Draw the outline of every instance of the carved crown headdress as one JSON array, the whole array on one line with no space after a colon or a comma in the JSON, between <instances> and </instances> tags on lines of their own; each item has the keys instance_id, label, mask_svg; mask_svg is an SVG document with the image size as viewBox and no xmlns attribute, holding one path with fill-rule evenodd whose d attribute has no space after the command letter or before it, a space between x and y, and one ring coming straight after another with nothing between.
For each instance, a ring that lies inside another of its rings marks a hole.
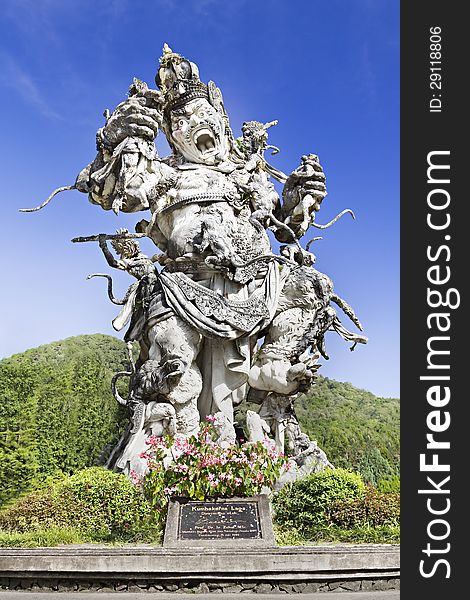
<instances>
[{"instance_id":1,"label":"carved crown headdress","mask_svg":"<svg viewBox=\"0 0 470 600\"><path fill-rule=\"evenodd\" d=\"M160 59L159 68L155 78L156 83L163 95L163 108L166 115L172 110L178 109L194 99L201 98L208 100L219 112L225 113L221 92L211 80L207 85L202 82L199 77L199 70L196 64L176 53L165 43L163 47L163 54Z\"/></svg>"},{"instance_id":2,"label":"carved crown headdress","mask_svg":"<svg viewBox=\"0 0 470 600\"><path fill-rule=\"evenodd\" d=\"M155 77L155 81L160 90L163 100L162 104L163 114L163 128L168 129L170 121L170 112L182 107L189 102L198 98L202 98L208 101L222 116L225 127L225 133L229 141L232 160L238 161L244 157L236 146L233 134L229 124L228 116L225 109L221 92L213 81L209 81L206 86L199 78L199 70L196 64L176 53L165 43L163 47L163 53L159 63L159 68ZM171 141L166 135L171 147Z\"/></svg>"},{"instance_id":3,"label":"carved crown headdress","mask_svg":"<svg viewBox=\"0 0 470 600\"><path fill-rule=\"evenodd\" d=\"M167 113L182 106L188 102L197 98L203 98L209 101L208 87L199 80L199 71L196 65L180 55L172 51L167 44L164 44L162 57L160 59L160 65L155 80L163 95L164 99L164 111Z\"/></svg>"}]
</instances>

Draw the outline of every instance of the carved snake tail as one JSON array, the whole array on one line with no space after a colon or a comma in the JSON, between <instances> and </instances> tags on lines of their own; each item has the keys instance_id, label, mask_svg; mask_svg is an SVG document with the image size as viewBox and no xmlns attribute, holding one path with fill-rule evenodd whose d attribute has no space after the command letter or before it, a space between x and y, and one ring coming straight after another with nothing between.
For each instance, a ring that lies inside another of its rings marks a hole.
<instances>
[{"instance_id":1,"label":"carved snake tail","mask_svg":"<svg viewBox=\"0 0 470 600\"><path fill-rule=\"evenodd\" d=\"M324 238L320 236L310 239L307 243L305 248L308 252L309 251L310 245L315 241L321 240Z\"/></svg>"},{"instance_id":2,"label":"carved snake tail","mask_svg":"<svg viewBox=\"0 0 470 600\"><path fill-rule=\"evenodd\" d=\"M56 195L64 191L72 190L77 189L76 183L75 185L63 186L58 188L53 191L43 203L38 206L33 208L19 209L19 212L33 212L38 211L47 205L52 199Z\"/></svg>"},{"instance_id":3,"label":"carved snake tail","mask_svg":"<svg viewBox=\"0 0 470 600\"><path fill-rule=\"evenodd\" d=\"M268 145L267 144L266 149L270 149L272 150L271 155L279 154L280 150L278 147L272 145Z\"/></svg>"},{"instance_id":4,"label":"carved snake tail","mask_svg":"<svg viewBox=\"0 0 470 600\"><path fill-rule=\"evenodd\" d=\"M352 218L355 219L355 215L353 211L350 209L346 209L342 211L337 215L337 216L328 223L324 225L318 224L313 221L311 221L310 226L312 226L319 229L324 229L328 228L334 224L337 220L347 213L351 214Z\"/></svg>"},{"instance_id":5,"label":"carved snake tail","mask_svg":"<svg viewBox=\"0 0 470 600\"><path fill-rule=\"evenodd\" d=\"M298 239L292 229L287 225L283 222L279 221L271 212L269 215L269 217L272 222L276 226L286 231L291 235L292 241L296 244L300 251L302 251L302 249L298 240Z\"/></svg>"},{"instance_id":6,"label":"carved snake tail","mask_svg":"<svg viewBox=\"0 0 470 600\"><path fill-rule=\"evenodd\" d=\"M331 300L339 306L343 311L358 328L360 331L364 331L361 323L357 317L355 313L353 308L344 300L335 294L331 294Z\"/></svg>"},{"instance_id":7,"label":"carved snake tail","mask_svg":"<svg viewBox=\"0 0 470 600\"><path fill-rule=\"evenodd\" d=\"M121 377L128 376L132 376L132 371L121 371L116 373L113 377L111 381L111 387L114 398L118 401L118 403L124 406L127 406L127 400L121 397L118 391L116 386L117 380Z\"/></svg>"},{"instance_id":8,"label":"carved snake tail","mask_svg":"<svg viewBox=\"0 0 470 600\"><path fill-rule=\"evenodd\" d=\"M317 346L320 353L326 360L329 360L330 357L329 356L326 349L325 341L324 336L322 336L319 341L318 345Z\"/></svg>"},{"instance_id":9,"label":"carved snake tail","mask_svg":"<svg viewBox=\"0 0 470 600\"><path fill-rule=\"evenodd\" d=\"M348 341L353 342L353 345L351 349L352 351L358 343L365 344L367 343L368 339L367 337L353 333L346 329L341 323L336 316L332 324L333 330L337 332L344 340Z\"/></svg>"},{"instance_id":10,"label":"carved snake tail","mask_svg":"<svg viewBox=\"0 0 470 600\"><path fill-rule=\"evenodd\" d=\"M112 303L118 305L124 305L126 302L127 298L121 299L123 300L118 300L114 297L113 292L112 285L113 283L111 275L99 273L95 273L87 276L87 280L94 277L103 277L108 279L107 289L109 298Z\"/></svg>"}]
</instances>

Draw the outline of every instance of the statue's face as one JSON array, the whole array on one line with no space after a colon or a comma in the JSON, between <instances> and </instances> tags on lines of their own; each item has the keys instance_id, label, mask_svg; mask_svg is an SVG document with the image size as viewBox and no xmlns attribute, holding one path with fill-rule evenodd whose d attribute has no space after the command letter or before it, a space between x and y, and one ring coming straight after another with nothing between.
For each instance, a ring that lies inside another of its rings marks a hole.
<instances>
[{"instance_id":1,"label":"statue's face","mask_svg":"<svg viewBox=\"0 0 470 600\"><path fill-rule=\"evenodd\" d=\"M228 150L228 141L224 132L225 128L222 116L206 99L195 99L180 109L171 112L171 137L174 144L188 162L212 165L220 163L227 158Z\"/></svg>"}]
</instances>

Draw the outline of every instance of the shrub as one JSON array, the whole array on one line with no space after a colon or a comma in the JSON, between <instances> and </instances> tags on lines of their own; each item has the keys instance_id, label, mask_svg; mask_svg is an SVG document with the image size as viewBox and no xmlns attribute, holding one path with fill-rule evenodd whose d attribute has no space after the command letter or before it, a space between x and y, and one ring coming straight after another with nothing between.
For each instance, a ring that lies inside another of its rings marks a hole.
<instances>
[{"instance_id":1,"label":"shrub","mask_svg":"<svg viewBox=\"0 0 470 600\"><path fill-rule=\"evenodd\" d=\"M399 494L393 493L380 493L371 486L367 486L366 492L363 497L356 499L337 500L328 510L327 516L330 523L344 528L349 529L360 527L378 527L384 525L398 526L400 517L400 498Z\"/></svg>"},{"instance_id":2,"label":"shrub","mask_svg":"<svg viewBox=\"0 0 470 600\"><path fill-rule=\"evenodd\" d=\"M151 508L138 489L124 476L99 467L92 467L56 481L48 486L24 496L9 508L0 513L0 528L7 531L20 533L59 528L70 528L86 534L93 539L132 539L151 527Z\"/></svg>"},{"instance_id":3,"label":"shrub","mask_svg":"<svg viewBox=\"0 0 470 600\"><path fill-rule=\"evenodd\" d=\"M376 487L379 492L386 493L400 493L400 478L398 475L396 475L383 479L379 480Z\"/></svg>"},{"instance_id":4,"label":"shrub","mask_svg":"<svg viewBox=\"0 0 470 600\"><path fill-rule=\"evenodd\" d=\"M326 542L369 543L399 543L400 496L395 493L380 493L370 485L365 486L360 475L339 469L315 473L284 488L274 498L276 540L279 545L301 545Z\"/></svg>"},{"instance_id":5,"label":"shrub","mask_svg":"<svg viewBox=\"0 0 470 600\"><path fill-rule=\"evenodd\" d=\"M310 544L308 540L298 530L277 525L273 523L273 527L277 546L298 546Z\"/></svg>"},{"instance_id":6,"label":"shrub","mask_svg":"<svg viewBox=\"0 0 470 600\"><path fill-rule=\"evenodd\" d=\"M273 504L276 522L280 525L294 528L304 532L311 529L328 525L327 513L334 503L340 500L353 500L362 498L366 489L360 475L343 469L327 469L310 475L284 487L273 499Z\"/></svg>"}]
</instances>

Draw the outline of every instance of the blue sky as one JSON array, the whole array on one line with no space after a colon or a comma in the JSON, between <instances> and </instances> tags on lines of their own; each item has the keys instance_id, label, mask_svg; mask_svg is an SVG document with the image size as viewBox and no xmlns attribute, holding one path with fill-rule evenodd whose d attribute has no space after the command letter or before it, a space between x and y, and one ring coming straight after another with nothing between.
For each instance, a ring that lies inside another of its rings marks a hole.
<instances>
[{"instance_id":1,"label":"blue sky","mask_svg":"<svg viewBox=\"0 0 470 600\"><path fill-rule=\"evenodd\" d=\"M327 177L328 195L316 220L325 223L345 207L355 210L357 221L346 217L324 233L324 240L314 243L318 269L332 276L336 292L354 306L371 341L353 351L332 332L326 337L331 361L323 361L322 374L386 396L399 396L399 0L229 0L3 0L0 6L0 99L2 119L1 165L2 169L2 222L3 292L1 296L0 358L67 336L98 332L115 334L110 324L117 308L108 302L103 280L86 281L87 274L108 269L96 244L70 244L71 237L113 231L118 227L132 227L140 215L117 217L90 204L85 195L75 191L62 194L40 213L20 214L18 208L38 205L56 187L73 183L78 172L95 157L95 132L103 123L103 109L112 109L124 98L134 75L152 84L164 42L199 65L202 81L214 80L221 89L236 137L244 120L279 120L279 126L270 129L270 142L282 150L271 162L286 173L297 167L302 153L318 153ZM130 282L125 275L115 274L118 292L124 292ZM142 247L153 254L150 243Z\"/></svg>"}]
</instances>

